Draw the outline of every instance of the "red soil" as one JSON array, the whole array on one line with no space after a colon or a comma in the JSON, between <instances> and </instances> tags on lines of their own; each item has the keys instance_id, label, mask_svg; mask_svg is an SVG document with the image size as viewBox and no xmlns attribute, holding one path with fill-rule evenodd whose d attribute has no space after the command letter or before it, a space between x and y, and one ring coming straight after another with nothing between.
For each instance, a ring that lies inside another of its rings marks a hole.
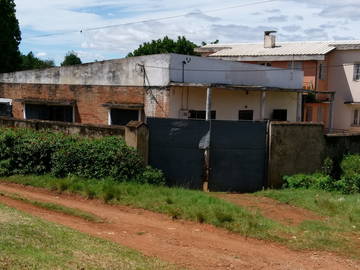
<instances>
[{"instance_id":1,"label":"red soil","mask_svg":"<svg viewBox=\"0 0 360 270\"><path fill-rule=\"evenodd\" d=\"M47 220L61 224L82 232L98 237L110 240L135 249L149 256L154 256L166 261L191 269L307 269L325 269L329 270L348 269L360 269L360 263L330 253L322 252L301 252L291 250L278 244L247 238L207 225L183 221L174 221L167 216L147 211L121 206L111 206L95 200L86 200L77 196L61 195L40 189L25 187L17 185L10 185L0 184L0 191L16 193L29 199L55 203L89 212L106 220L106 223L93 223L74 217L36 207L20 201L16 201L0 195L0 202L24 211Z\"/></svg>"}]
</instances>

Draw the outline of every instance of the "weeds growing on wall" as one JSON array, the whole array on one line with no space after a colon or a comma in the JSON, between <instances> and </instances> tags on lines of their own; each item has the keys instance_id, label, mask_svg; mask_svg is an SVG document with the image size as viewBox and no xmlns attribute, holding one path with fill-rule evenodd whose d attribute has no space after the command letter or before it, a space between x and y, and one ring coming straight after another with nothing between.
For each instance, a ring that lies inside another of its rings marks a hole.
<instances>
[{"instance_id":1,"label":"weeds growing on wall","mask_svg":"<svg viewBox=\"0 0 360 270\"><path fill-rule=\"evenodd\" d=\"M360 155L346 155L343 159L340 164L341 171L341 175L340 179L334 179L331 174L333 163L328 157L324 162L323 168L321 173L310 174L298 174L291 176L285 176L284 178L285 182L284 187L289 188L297 188L316 189L320 189L328 191L337 191L341 192L345 194L358 193L360 192Z\"/></svg>"},{"instance_id":2,"label":"weeds growing on wall","mask_svg":"<svg viewBox=\"0 0 360 270\"><path fill-rule=\"evenodd\" d=\"M107 137L95 139L76 136L69 136L61 133L57 133L42 131L42 132L25 129L0 129L0 176L6 176L18 174L23 175L33 174L38 175L48 174L49 173L57 177L64 177L69 175L73 175L86 178L92 178L99 179L109 177L117 181L136 181L141 183L160 184L164 184L164 175L158 170L144 166L141 159L137 154L135 150L127 146L122 138L116 137Z\"/></svg>"}]
</instances>

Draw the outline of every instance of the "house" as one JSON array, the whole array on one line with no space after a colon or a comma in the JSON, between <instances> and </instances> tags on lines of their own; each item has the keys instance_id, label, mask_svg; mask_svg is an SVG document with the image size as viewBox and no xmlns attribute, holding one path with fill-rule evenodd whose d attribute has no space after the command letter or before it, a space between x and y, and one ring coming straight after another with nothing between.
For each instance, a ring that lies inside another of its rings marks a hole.
<instances>
[{"instance_id":1,"label":"house","mask_svg":"<svg viewBox=\"0 0 360 270\"><path fill-rule=\"evenodd\" d=\"M211 118L221 120L258 120L271 119L287 121L301 121L301 102L303 81L303 71L276 68L276 73L273 67L176 54L159 54L98 62L74 66L58 67L40 70L34 70L0 74L0 115L23 119L34 119L106 125L124 125L133 120L144 120L149 117L204 119L207 94L211 89L212 99Z\"/></svg>"},{"instance_id":2,"label":"house","mask_svg":"<svg viewBox=\"0 0 360 270\"><path fill-rule=\"evenodd\" d=\"M328 126L338 130L355 131L360 130L360 41L323 41L317 42L313 41L295 42L276 42L276 37L273 31L266 31L264 37L264 43L210 44L196 50L202 55L214 59L219 59L264 65L270 67L304 71L304 83L303 88L318 92L315 96L309 95L305 97L305 102L303 110L303 120L310 122L323 122ZM333 98L331 92L336 92ZM333 100L333 106L329 105ZM330 114L333 115L330 119Z\"/></svg>"}]
</instances>

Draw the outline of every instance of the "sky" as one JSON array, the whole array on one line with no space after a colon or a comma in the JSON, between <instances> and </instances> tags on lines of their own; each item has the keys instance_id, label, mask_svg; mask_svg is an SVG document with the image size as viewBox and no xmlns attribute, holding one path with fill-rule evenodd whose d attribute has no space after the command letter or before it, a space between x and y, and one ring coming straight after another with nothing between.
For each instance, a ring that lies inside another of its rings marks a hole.
<instances>
[{"instance_id":1,"label":"sky","mask_svg":"<svg viewBox=\"0 0 360 270\"><path fill-rule=\"evenodd\" d=\"M221 0L185 0L179 1L159 0L16 0L17 15L22 33L22 39L20 50L24 53L32 52L42 59L53 59L58 65L63 59L65 54L69 51L75 51L84 62L90 62L124 57L144 42L161 38L166 35L172 38L183 36L197 44L218 40L222 43L253 42L262 42L264 30L277 30L277 41L326 40L344 40L355 39L360 40L360 0ZM90 29L113 25L118 26L98 29Z\"/></svg>"}]
</instances>

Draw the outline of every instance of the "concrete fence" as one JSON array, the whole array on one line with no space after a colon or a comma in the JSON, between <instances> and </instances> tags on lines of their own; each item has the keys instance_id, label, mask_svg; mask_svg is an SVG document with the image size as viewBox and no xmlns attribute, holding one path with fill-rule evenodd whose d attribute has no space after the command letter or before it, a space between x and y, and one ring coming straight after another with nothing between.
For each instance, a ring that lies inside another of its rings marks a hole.
<instances>
[{"instance_id":1,"label":"concrete fence","mask_svg":"<svg viewBox=\"0 0 360 270\"><path fill-rule=\"evenodd\" d=\"M146 165L148 161L148 136L149 136L147 127L144 123L135 121L130 122L127 126L112 126L96 125L82 124L58 122L37 120L26 120L2 117L0 117L0 127L15 128L27 128L37 130L50 130L64 133L70 135L77 135L91 137L118 136L124 138L127 145L135 148L143 159Z\"/></svg>"},{"instance_id":2,"label":"concrete fence","mask_svg":"<svg viewBox=\"0 0 360 270\"><path fill-rule=\"evenodd\" d=\"M325 158L329 157L334 161L334 165L338 167L344 155L360 153L360 134L332 134L324 135L324 126L321 124L305 123L271 122L269 130L269 145L268 176L268 186L276 188L281 187L283 183L283 176L301 173L312 173L320 171L323 165Z\"/></svg>"}]
</instances>

